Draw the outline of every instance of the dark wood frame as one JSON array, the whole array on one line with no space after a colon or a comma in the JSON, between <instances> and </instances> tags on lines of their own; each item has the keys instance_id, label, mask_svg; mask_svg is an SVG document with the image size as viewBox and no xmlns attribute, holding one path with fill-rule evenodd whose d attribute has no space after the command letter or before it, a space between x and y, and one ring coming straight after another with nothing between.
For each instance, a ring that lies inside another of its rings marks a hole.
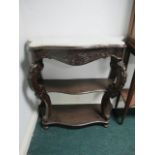
<instances>
[{"instance_id":1,"label":"dark wood frame","mask_svg":"<svg viewBox=\"0 0 155 155\"><path fill-rule=\"evenodd\" d=\"M50 46L30 47L29 49L31 53L33 62L30 67L29 74L29 80L31 87L35 92L36 96L41 100L41 104L39 106L39 113L41 117L42 126L46 127L50 125L58 125L74 127L80 127L92 124L101 124L107 127L110 115L112 109L112 105L110 99L117 96L122 89L126 81L126 69L123 63L124 52L126 47L125 45L123 46L101 46L79 47L73 46L75 47L65 46ZM104 83L102 88L101 85L101 79L91 79L91 83L88 82L81 84L85 86L81 86L79 90L75 84L76 80L71 80L68 82L72 82L71 87L66 88L66 87L61 86L61 79L58 83L59 87L54 81L50 81L51 85L47 90L46 84L46 80L42 79L41 72L44 66L43 63L43 58L54 59L73 66L83 65L102 58L106 58L111 56L111 61L110 65L111 67L111 71L108 79ZM79 94L81 89L81 93L87 93L100 90L105 92L102 98L100 108L96 105L91 105L69 106L70 105L62 106L53 106L51 100L47 92L61 92L65 93L66 90L70 94ZM94 85L91 84L94 82L98 83Z\"/></svg>"}]
</instances>

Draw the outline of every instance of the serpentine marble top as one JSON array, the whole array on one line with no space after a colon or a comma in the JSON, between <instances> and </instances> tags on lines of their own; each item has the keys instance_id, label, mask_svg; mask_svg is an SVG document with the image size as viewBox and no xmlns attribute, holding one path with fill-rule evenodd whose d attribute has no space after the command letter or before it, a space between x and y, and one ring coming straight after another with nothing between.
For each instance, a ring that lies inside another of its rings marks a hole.
<instances>
[{"instance_id":1,"label":"serpentine marble top","mask_svg":"<svg viewBox=\"0 0 155 155\"><path fill-rule=\"evenodd\" d=\"M85 48L98 47L113 46L123 47L125 46L125 42L123 40L116 38L104 38L98 37L100 38L86 37L76 37L78 38L70 37L65 37L67 38L61 37L55 37L51 38L44 38L40 39L40 38L31 39L29 45L30 48L45 47L50 47L54 46L63 47L80 47Z\"/></svg>"}]
</instances>

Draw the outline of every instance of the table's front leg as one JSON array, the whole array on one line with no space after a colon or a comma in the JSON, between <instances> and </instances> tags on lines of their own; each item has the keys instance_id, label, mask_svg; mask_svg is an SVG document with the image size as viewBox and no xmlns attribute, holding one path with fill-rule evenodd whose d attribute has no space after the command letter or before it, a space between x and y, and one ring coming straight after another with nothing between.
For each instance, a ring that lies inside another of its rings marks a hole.
<instances>
[{"instance_id":1,"label":"table's front leg","mask_svg":"<svg viewBox=\"0 0 155 155\"><path fill-rule=\"evenodd\" d=\"M112 109L112 105L110 99L111 98L113 98L117 96L120 92L124 85L126 81L127 74L126 73L126 69L123 63L122 59L117 58L112 56L111 59L111 64L110 62L111 70L110 74L109 79L113 81L113 84L109 86L109 88L105 91L105 95L104 93L101 103L101 106L103 118L107 120L108 121L110 117L110 114Z\"/></svg>"},{"instance_id":2,"label":"table's front leg","mask_svg":"<svg viewBox=\"0 0 155 155\"><path fill-rule=\"evenodd\" d=\"M43 124L47 122L49 117L50 117L51 113L51 110L52 106L50 98L45 89L43 85L39 83L39 81L41 78L41 71L43 68L43 64L41 60L39 61L38 61L34 63L30 66L29 75L29 81L32 88L35 92L36 96L41 100L41 105L40 103L39 109L41 113L42 119Z\"/></svg>"},{"instance_id":3,"label":"table's front leg","mask_svg":"<svg viewBox=\"0 0 155 155\"><path fill-rule=\"evenodd\" d=\"M106 120L107 123L110 117L110 114L112 109L112 105L110 99L111 95L110 97L111 94L107 91L106 91L102 98L101 103L101 109L103 118Z\"/></svg>"}]
</instances>

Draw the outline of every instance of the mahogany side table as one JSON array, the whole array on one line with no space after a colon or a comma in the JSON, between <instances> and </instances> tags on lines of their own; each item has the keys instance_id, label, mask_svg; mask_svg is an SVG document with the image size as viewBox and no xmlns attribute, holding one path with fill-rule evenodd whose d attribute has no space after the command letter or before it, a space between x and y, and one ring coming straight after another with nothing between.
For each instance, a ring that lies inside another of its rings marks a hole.
<instances>
[{"instance_id":1,"label":"mahogany side table","mask_svg":"<svg viewBox=\"0 0 155 155\"><path fill-rule=\"evenodd\" d=\"M41 118L41 122L44 128L53 125L60 125L70 127L82 127L88 125L95 124L99 124L107 127L109 122L110 114L112 109L112 105L110 99L116 97L123 87L126 81L126 70L123 61L124 53L126 46L125 44L121 45L102 45L78 46L58 45L56 46L52 45L48 45L32 46L30 43L29 48L32 58L32 63L30 67L29 74L29 80L31 88L33 89L36 95L41 101L39 108L39 114ZM43 63L43 58L54 59L61 62L74 66L84 65L93 61L97 60L101 58L106 58L111 56L111 60L110 64L111 70L109 78L105 79L70 79L64 80L52 79L53 80L42 79L41 72L44 66ZM95 91L100 91L104 92L104 94L101 101L101 105L94 104L92 105L53 105L50 98L48 94L50 92L57 92L62 93L73 94L90 93Z\"/></svg>"}]
</instances>

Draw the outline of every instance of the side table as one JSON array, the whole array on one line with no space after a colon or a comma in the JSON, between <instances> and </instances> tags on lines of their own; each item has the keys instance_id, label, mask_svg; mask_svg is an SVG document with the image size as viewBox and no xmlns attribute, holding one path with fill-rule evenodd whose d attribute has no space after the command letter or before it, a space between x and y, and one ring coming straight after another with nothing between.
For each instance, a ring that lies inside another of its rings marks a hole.
<instances>
[{"instance_id":1,"label":"side table","mask_svg":"<svg viewBox=\"0 0 155 155\"><path fill-rule=\"evenodd\" d=\"M110 114L112 109L112 105L110 99L116 97L123 87L126 81L126 70L123 61L124 53L126 46L125 44L121 45L105 45L79 46L60 45L58 46L50 45L46 45L33 46L30 42L29 46L29 50L32 56L32 63L30 67L29 74L29 80L31 88L33 89L36 95L41 101L39 108L39 113L41 118L41 122L43 127L47 127L51 125L59 125L71 127L80 127L92 124L101 124L107 127L109 122ZM54 59L61 62L74 66L84 65L93 61L97 60L101 58L106 58L111 56L111 63L110 61L111 70L109 78L105 79L74 79L60 80L56 79L48 80L42 78L41 73L44 66L43 62L43 58ZM48 94L50 92L57 92L62 93L73 94L90 93L96 91L104 91L100 106L96 104L90 105L53 105L50 98Z\"/></svg>"}]
</instances>

